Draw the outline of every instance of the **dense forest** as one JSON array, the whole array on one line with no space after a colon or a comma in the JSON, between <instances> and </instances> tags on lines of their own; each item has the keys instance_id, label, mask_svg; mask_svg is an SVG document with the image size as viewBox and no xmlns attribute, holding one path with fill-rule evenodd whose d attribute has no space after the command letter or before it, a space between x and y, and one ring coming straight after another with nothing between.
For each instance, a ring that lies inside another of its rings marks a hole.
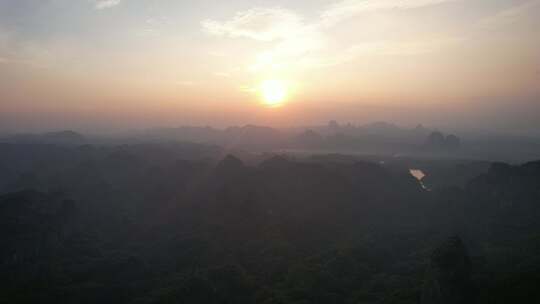
<instances>
[{"instance_id":1,"label":"dense forest","mask_svg":"<svg viewBox=\"0 0 540 304\"><path fill-rule=\"evenodd\" d=\"M0 0L0 304L540 304L540 0Z\"/></svg>"},{"instance_id":2,"label":"dense forest","mask_svg":"<svg viewBox=\"0 0 540 304\"><path fill-rule=\"evenodd\" d=\"M398 158L379 159L374 156L352 156L329 154L305 156L265 153L252 158L229 155L219 147L199 144L62 145L5 143L0 146L0 230L1 303L396 303L531 303L540 300L540 204L540 161L516 165L461 160ZM420 169L427 175L420 182L408 172L411 168Z\"/></svg>"}]
</instances>

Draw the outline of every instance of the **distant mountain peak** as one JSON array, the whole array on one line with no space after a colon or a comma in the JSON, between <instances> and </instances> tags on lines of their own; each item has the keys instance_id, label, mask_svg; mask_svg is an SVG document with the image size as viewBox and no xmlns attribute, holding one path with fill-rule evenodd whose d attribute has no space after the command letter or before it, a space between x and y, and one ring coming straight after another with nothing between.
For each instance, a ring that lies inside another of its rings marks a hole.
<instances>
[{"instance_id":1,"label":"distant mountain peak","mask_svg":"<svg viewBox=\"0 0 540 304\"><path fill-rule=\"evenodd\" d=\"M276 155L261 163L260 166L262 168L270 168L272 169L276 168L276 169L288 167L290 163L288 159L281 155Z\"/></svg>"},{"instance_id":2,"label":"distant mountain peak","mask_svg":"<svg viewBox=\"0 0 540 304\"><path fill-rule=\"evenodd\" d=\"M244 167L244 163L238 158L233 155L229 154L217 164L216 168L218 171L234 169Z\"/></svg>"},{"instance_id":3,"label":"distant mountain peak","mask_svg":"<svg viewBox=\"0 0 540 304\"><path fill-rule=\"evenodd\" d=\"M86 139L83 135L74 131L70 130L62 130L64 131L59 131L43 133L26 133L18 134L11 136L6 140L10 142L21 143L42 143L65 144L79 144L83 143Z\"/></svg>"},{"instance_id":4,"label":"distant mountain peak","mask_svg":"<svg viewBox=\"0 0 540 304\"><path fill-rule=\"evenodd\" d=\"M364 127L368 128L383 129L400 129L398 126L392 123L387 122L383 121L378 121L365 125Z\"/></svg>"}]
</instances>

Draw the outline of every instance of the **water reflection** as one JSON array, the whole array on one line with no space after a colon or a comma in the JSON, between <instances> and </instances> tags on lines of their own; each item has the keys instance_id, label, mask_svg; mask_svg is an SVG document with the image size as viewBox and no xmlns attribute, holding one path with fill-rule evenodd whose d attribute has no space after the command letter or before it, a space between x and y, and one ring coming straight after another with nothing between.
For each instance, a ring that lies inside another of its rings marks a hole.
<instances>
[{"instance_id":1,"label":"water reflection","mask_svg":"<svg viewBox=\"0 0 540 304\"><path fill-rule=\"evenodd\" d=\"M419 182L422 188L427 191L430 191L430 189L425 186L422 180L426 175L425 174L422 170L418 169L410 169L409 171L412 176L416 178Z\"/></svg>"}]
</instances>

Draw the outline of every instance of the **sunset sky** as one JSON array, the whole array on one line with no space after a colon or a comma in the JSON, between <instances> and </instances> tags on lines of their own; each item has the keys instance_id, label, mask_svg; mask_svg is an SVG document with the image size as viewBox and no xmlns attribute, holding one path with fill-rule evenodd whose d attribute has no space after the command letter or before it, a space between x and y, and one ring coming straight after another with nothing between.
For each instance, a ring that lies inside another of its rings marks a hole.
<instances>
[{"instance_id":1,"label":"sunset sky","mask_svg":"<svg viewBox=\"0 0 540 304\"><path fill-rule=\"evenodd\" d=\"M383 120L409 125L419 123L457 127L473 126L523 132L540 130L540 0L248 0L213 1L205 0L0 0L0 128L7 130L24 130L66 128L93 130L120 128L144 128L152 126L258 124L278 127L323 123L331 119L360 123Z\"/></svg>"}]
</instances>

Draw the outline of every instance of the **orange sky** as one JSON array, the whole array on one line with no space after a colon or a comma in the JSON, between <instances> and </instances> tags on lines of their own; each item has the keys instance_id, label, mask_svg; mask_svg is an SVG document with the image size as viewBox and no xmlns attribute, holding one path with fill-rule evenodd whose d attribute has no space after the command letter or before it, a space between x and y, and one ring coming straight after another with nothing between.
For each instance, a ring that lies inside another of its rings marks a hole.
<instances>
[{"instance_id":1,"label":"orange sky","mask_svg":"<svg viewBox=\"0 0 540 304\"><path fill-rule=\"evenodd\" d=\"M405 124L458 124L489 126L501 119L514 129L539 130L540 126L527 117L540 109L540 1L444 0L405 0L255 1L239 0L216 4L214 0L187 4L171 0L37 1L8 1L0 1L0 115L5 129L74 128L141 128L158 125L207 124L219 126L250 123L286 126L324 122L331 119L360 123L378 120L389 120ZM281 83L287 89L279 107L267 107L261 83Z\"/></svg>"}]
</instances>

